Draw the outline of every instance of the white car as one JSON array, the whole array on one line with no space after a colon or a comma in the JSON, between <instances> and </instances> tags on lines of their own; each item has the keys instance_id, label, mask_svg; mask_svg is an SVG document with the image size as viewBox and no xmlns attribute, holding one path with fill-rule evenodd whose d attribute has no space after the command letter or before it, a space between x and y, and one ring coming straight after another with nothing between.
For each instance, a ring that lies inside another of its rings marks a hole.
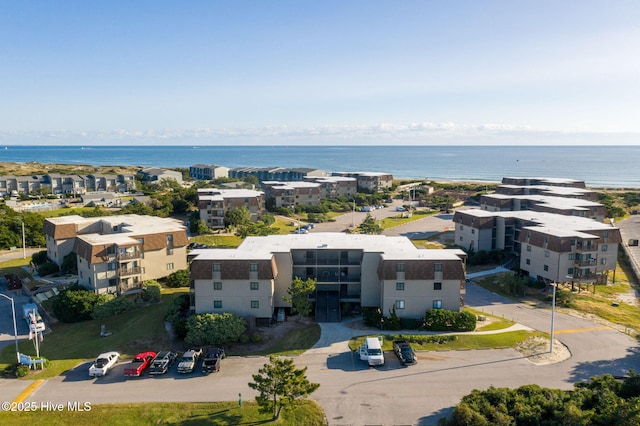
<instances>
[{"instance_id":1,"label":"white car","mask_svg":"<svg viewBox=\"0 0 640 426\"><path fill-rule=\"evenodd\" d=\"M120 354L113 351L105 353L99 355L96 360L89 369L89 375L92 377L98 377L106 375L108 372L117 362L119 360Z\"/></svg>"}]
</instances>

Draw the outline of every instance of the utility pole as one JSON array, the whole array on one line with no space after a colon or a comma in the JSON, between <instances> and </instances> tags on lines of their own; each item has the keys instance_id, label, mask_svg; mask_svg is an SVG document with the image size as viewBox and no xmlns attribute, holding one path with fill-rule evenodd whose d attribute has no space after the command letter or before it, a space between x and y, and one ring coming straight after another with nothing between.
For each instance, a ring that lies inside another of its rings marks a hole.
<instances>
[{"instance_id":1,"label":"utility pole","mask_svg":"<svg viewBox=\"0 0 640 426\"><path fill-rule=\"evenodd\" d=\"M21 221L22 225L22 239L23 255L23 259L26 259L26 247L25 240L26 242L25 233L25 228L24 221Z\"/></svg>"},{"instance_id":2,"label":"utility pole","mask_svg":"<svg viewBox=\"0 0 640 426\"><path fill-rule=\"evenodd\" d=\"M556 292L556 289L557 283L553 282L552 283L553 288L552 305L551 325L550 342L550 353L553 353L554 327L555 307Z\"/></svg>"}]
</instances>

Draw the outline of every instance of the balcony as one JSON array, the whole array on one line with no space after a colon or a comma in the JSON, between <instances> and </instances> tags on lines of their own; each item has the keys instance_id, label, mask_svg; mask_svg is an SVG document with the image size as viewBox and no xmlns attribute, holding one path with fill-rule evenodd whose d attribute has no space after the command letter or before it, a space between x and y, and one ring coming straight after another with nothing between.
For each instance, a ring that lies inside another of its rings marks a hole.
<instances>
[{"instance_id":1,"label":"balcony","mask_svg":"<svg viewBox=\"0 0 640 426\"><path fill-rule=\"evenodd\" d=\"M120 294L138 290L141 290L142 286L142 283L125 283L119 285L119 290Z\"/></svg>"},{"instance_id":2,"label":"balcony","mask_svg":"<svg viewBox=\"0 0 640 426\"><path fill-rule=\"evenodd\" d=\"M141 274L141 267L137 266L139 267L125 268L121 268L118 270L119 276L123 277L124 276L138 275Z\"/></svg>"},{"instance_id":3,"label":"balcony","mask_svg":"<svg viewBox=\"0 0 640 426\"><path fill-rule=\"evenodd\" d=\"M119 253L117 257L119 261L124 261L133 259L137 259L141 258L141 252L137 251L133 252L125 252Z\"/></svg>"},{"instance_id":4,"label":"balcony","mask_svg":"<svg viewBox=\"0 0 640 426\"><path fill-rule=\"evenodd\" d=\"M577 260L575 261L575 265L580 267L595 266L597 263L597 259L595 258L590 258L592 259L582 260Z\"/></svg>"},{"instance_id":5,"label":"balcony","mask_svg":"<svg viewBox=\"0 0 640 426\"><path fill-rule=\"evenodd\" d=\"M575 251L578 252L594 252L598 250L598 244L580 244L580 243L575 246Z\"/></svg>"}]
</instances>

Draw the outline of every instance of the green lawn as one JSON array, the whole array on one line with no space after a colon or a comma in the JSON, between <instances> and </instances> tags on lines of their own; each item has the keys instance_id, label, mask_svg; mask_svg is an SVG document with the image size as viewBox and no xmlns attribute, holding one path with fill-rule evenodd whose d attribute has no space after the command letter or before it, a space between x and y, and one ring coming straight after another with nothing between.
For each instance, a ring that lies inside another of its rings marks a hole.
<instances>
[{"instance_id":1,"label":"green lawn","mask_svg":"<svg viewBox=\"0 0 640 426\"><path fill-rule=\"evenodd\" d=\"M313 346L320 339L321 330L319 325L315 323L302 328L292 330L283 338L278 341L272 346L264 350L246 354L249 355L267 355L271 354L278 355L292 355L302 353Z\"/></svg>"},{"instance_id":2,"label":"green lawn","mask_svg":"<svg viewBox=\"0 0 640 426\"><path fill-rule=\"evenodd\" d=\"M270 424L286 426L309 425L307 426L325 425L324 412L313 400L300 400L289 410L283 410L277 422L271 422L271 415L259 413L257 405L252 401L244 401L240 407L238 401L211 403L149 403L92 405L90 411L73 412L66 409L60 412L0 412L0 424L11 426L31 425L35 426L64 425L85 426L105 425L134 426L175 424L198 425L249 425Z\"/></svg>"},{"instance_id":3,"label":"green lawn","mask_svg":"<svg viewBox=\"0 0 640 426\"><path fill-rule=\"evenodd\" d=\"M441 340L435 336L414 334L390 335L384 336L383 345L383 350L388 351L392 350L392 341L398 339L404 339L409 340L415 350L429 350L433 351L454 350L477 349L489 349L514 347L519 343L533 336L547 336L547 333L520 330L510 332L482 335L477 335L458 333L451 341L443 335ZM362 345L367 337L372 336L361 336L350 340L349 344L349 348L354 351ZM431 342L431 340L439 340L442 342Z\"/></svg>"},{"instance_id":4,"label":"green lawn","mask_svg":"<svg viewBox=\"0 0 640 426\"><path fill-rule=\"evenodd\" d=\"M207 235L203 235L195 236L190 239L191 242L202 244L206 244L211 247L220 248L237 248L243 241L243 239L237 236L233 235L221 235L209 234Z\"/></svg>"}]
</instances>

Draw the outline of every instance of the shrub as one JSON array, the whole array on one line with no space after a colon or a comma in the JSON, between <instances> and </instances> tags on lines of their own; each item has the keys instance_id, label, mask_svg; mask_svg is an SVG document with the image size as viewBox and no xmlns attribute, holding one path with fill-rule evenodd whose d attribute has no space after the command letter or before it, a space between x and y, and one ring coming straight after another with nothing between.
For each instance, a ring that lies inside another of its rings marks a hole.
<instances>
[{"instance_id":1,"label":"shrub","mask_svg":"<svg viewBox=\"0 0 640 426\"><path fill-rule=\"evenodd\" d=\"M19 365L16 367L15 374L17 378L19 378L27 376L29 374L30 370L29 366L25 365Z\"/></svg>"},{"instance_id":2,"label":"shrub","mask_svg":"<svg viewBox=\"0 0 640 426\"><path fill-rule=\"evenodd\" d=\"M56 273L60 270L59 269L58 265L52 262L48 261L38 267L38 274L41 276L46 276L51 275Z\"/></svg>"},{"instance_id":3,"label":"shrub","mask_svg":"<svg viewBox=\"0 0 640 426\"><path fill-rule=\"evenodd\" d=\"M193 315L187 319L187 334L185 337L185 344L192 346L219 345L227 343L237 342L240 336L245 333L246 329L245 321L243 318L231 313L213 314L215 313L206 313Z\"/></svg>"},{"instance_id":4,"label":"shrub","mask_svg":"<svg viewBox=\"0 0 640 426\"><path fill-rule=\"evenodd\" d=\"M47 251L43 250L35 253L32 256L32 262L36 265L41 265L48 261Z\"/></svg>"},{"instance_id":5,"label":"shrub","mask_svg":"<svg viewBox=\"0 0 640 426\"><path fill-rule=\"evenodd\" d=\"M262 341L262 336L258 333L252 333L250 337L250 341L253 343L258 343Z\"/></svg>"},{"instance_id":6,"label":"shrub","mask_svg":"<svg viewBox=\"0 0 640 426\"><path fill-rule=\"evenodd\" d=\"M148 280L143 282L143 300L147 301L151 303L157 303L161 301L161 285L157 281L153 280Z\"/></svg>"},{"instance_id":7,"label":"shrub","mask_svg":"<svg viewBox=\"0 0 640 426\"><path fill-rule=\"evenodd\" d=\"M442 309L431 309L426 312L423 325L423 329L434 331L471 331L475 330L476 324L476 316L468 312L455 312Z\"/></svg>"},{"instance_id":8,"label":"shrub","mask_svg":"<svg viewBox=\"0 0 640 426\"><path fill-rule=\"evenodd\" d=\"M165 317L165 320L171 324L176 335L179 339L184 339L187 333L186 323L186 319L190 306L190 294L183 294L174 299L169 308Z\"/></svg>"},{"instance_id":9,"label":"shrub","mask_svg":"<svg viewBox=\"0 0 640 426\"><path fill-rule=\"evenodd\" d=\"M103 303L110 298L104 294L100 296L77 284L64 290L52 300L52 310L57 319L63 322L69 323L82 321L90 319L95 306L100 303Z\"/></svg>"},{"instance_id":10,"label":"shrub","mask_svg":"<svg viewBox=\"0 0 640 426\"><path fill-rule=\"evenodd\" d=\"M139 305L131 299L123 296L114 297L104 303L98 304L93 308L92 317L95 319L102 319L106 318L122 313L132 310L138 307Z\"/></svg>"},{"instance_id":11,"label":"shrub","mask_svg":"<svg viewBox=\"0 0 640 426\"><path fill-rule=\"evenodd\" d=\"M372 308L366 307L368 308L362 308L363 322L364 320L365 325L379 327L381 323L383 316L379 308Z\"/></svg>"},{"instance_id":12,"label":"shrub","mask_svg":"<svg viewBox=\"0 0 640 426\"><path fill-rule=\"evenodd\" d=\"M250 339L248 335L244 334L240 336L239 337L238 339L239 343L245 344L248 343Z\"/></svg>"},{"instance_id":13,"label":"shrub","mask_svg":"<svg viewBox=\"0 0 640 426\"><path fill-rule=\"evenodd\" d=\"M185 287L189 287L190 283L190 276L188 270L180 270L170 274L167 278L167 286L172 288Z\"/></svg>"}]
</instances>

